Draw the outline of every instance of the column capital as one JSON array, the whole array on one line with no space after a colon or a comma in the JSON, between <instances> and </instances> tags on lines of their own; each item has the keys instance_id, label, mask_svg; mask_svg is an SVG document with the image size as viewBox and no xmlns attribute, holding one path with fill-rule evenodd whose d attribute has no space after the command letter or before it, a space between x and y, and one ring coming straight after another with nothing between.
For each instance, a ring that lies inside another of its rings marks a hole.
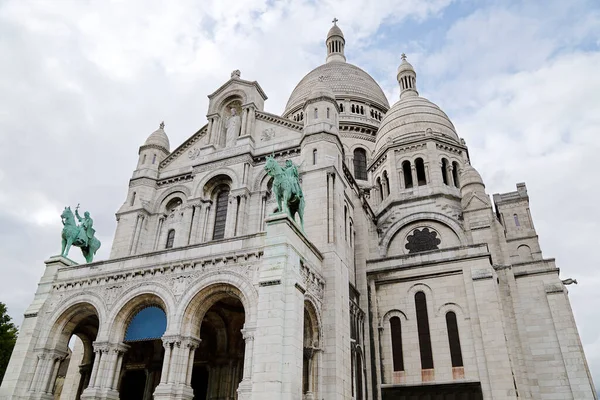
<instances>
[{"instance_id":1,"label":"column capital","mask_svg":"<svg viewBox=\"0 0 600 400\"><path fill-rule=\"evenodd\" d=\"M245 328L241 329L242 336L243 338L246 342L254 340L254 336L256 329L257 328L254 327L250 328Z\"/></svg>"}]
</instances>

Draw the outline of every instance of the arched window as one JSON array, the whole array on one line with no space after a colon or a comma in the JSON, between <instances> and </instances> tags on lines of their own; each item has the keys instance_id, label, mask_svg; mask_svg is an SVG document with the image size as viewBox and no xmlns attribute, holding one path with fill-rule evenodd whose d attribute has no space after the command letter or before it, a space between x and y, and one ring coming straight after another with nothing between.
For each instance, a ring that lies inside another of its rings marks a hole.
<instances>
[{"instance_id":1,"label":"arched window","mask_svg":"<svg viewBox=\"0 0 600 400\"><path fill-rule=\"evenodd\" d=\"M384 197L385 198L381 181L380 177L378 177L376 181L376 183L379 193L380 200L383 201Z\"/></svg>"},{"instance_id":2,"label":"arched window","mask_svg":"<svg viewBox=\"0 0 600 400\"><path fill-rule=\"evenodd\" d=\"M374 113L372 109L371 108L370 113L371 118L375 117L374 116Z\"/></svg>"},{"instance_id":3,"label":"arched window","mask_svg":"<svg viewBox=\"0 0 600 400\"><path fill-rule=\"evenodd\" d=\"M328 106L326 110L326 116L328 120L330 117L330 109Z\"/></svg>"},{"instance_id":4,"label":"arched window","mask_svg":"<svg viewBox=\"0 0 600 400\"><path fill-rule=\"evenodd\" d=\"M364 114L364 110L363 106L360 106L360 112L363 116Z\"/></svg>"},{"instance_id":5,"label":"arched window","mask_svg":"<svg viewBox=\"0 0 600 400\"><path fill-rule=\"evenodd\" d=\"M389 196L390 192L390 184L388 176L387 171L384 171L383 175L384 187L386 191L386 197Z\"/></svg>"},{"instance_id":6,"label":"arched window","mask_svg":"<svg viewBox=\"0 0 600 400\"><path fill-rule=\"evenodd\" d=\"M153 155L152 164L155 164L156 160L156 154Z\"/></svg>"},{"instance_id":7,"label":"arched window","mask_svg":"<svg viewBox=\"0 0 600 400\"><path fill-rule=\"evenodd\" d=\"M317 149L313 149L313 165L316 165L317 161Z\"/></svg>"},{"instance_id":8,"label":"arched window","mask_svg":"<svg viewBox=\"0 0 600 400\"><path fill-rule=\"evenodd\" d=\"M519 227L520 225L519 219L517 214L514 214L513 216L514 218L515 226Z\"/></svg>"},{"instance_id":9,"label":"arched window","mask_svg":"<svg viewBox=\"0 0 600 400\"><path fill-rule=\"evenodd\" d=\"M302 122L303 118L303 112L301 112L300 115L300 119Z\"/></svg>"},{"instance_id":10,"label":"arched window","mask_svg":"<svg viewBox=\"0 0 600 400\"><path fill-rule=\"evenodd\" d=\"M454 185L455 187L459 188L459 165L456 161L452 163L452 173Z\"/></svg>"},{"instance_id":11,"label":"arched window","mask_svg":"<svg viewBox=\"0 0 600 400\"><path fill-rule=\"evenodd\" d=\"M167 239L165 249L173 248L175 235L175 231L176 230L172 229L168 231Z\"/></svg>"},{"instance_id":12,"label":"arched window","mask_svg":"<svg viewBox=\"0 0 600 400\"><path fill-rule=\"evenodd\" d=\"M362 148L356 148L354 151L354 157L353 161L354 165L354 175L355 179L367 180L367 172L366 168L367 164L366 155L366 150Z\"/></svg>"},{"instance_id":13,"label":"arched window","mask_svg":"<svg viewBox=\"0 0 600 400\"><path fill-rule=\"evenodd\" d=\"M419 158L418 157L415 161L415 165L417 174L418 185L420 186L425 185L427 184L424 164L423 159Z\"/></svg>"},{"instance_id":14,"label":"arched window","mask_svg":"<svg viewBox=\"0 0 600 400\"><path fill-rule=\"evenodd\" d=\"M343 103L341 103L339 104L340 112L343 112L344 110L344 108Z\"/></svg>"},{"instance_id":15,"label":"arched window","mask_svg":"<svg viewBox=\"0 0 600 400\"><path fill-rule=\"evenodd\" d=\"M463 367L463 362L461 348L456 315L454 312L451 311L446 313L446 320L450 352L451 357L452 367Z\"/></svg>"},{"instance_id":16,"label":"arched window","mask_svg":"<svg viewBox=\"0 0 600 400\"><path fill-rule=\"evenodd\" d=\"M392 349L393 367L393 371L404 371L403 356L402 341L401 322L399 317L392 317L389 322L390 322L390 326Z\"/></svg>"},{"instance_id":17,"label":"arched window","mask_svg":"<svg viewBox=\"0 0 600 400\"><path fill-rule=\"evenodd\" d=\"M404 178L405 188L412 188L413 186L412 175L410 162L405 160L402 164L403 176Z\"/></svg>"},{"instance_id":18,"label":"arched window","mask_svg":"<svg viewBox=\"0 0 600 400\"><path fill-rule=\"evenodd\" d=\"M353 103L351 106L351 112L354 113L355 113L355 106Z\"/></svg>"},{"instance_id":19,"label":"arched window","mask_svg":"<svg viewBox=\"0 0 600 400\"><path fill-rule=\"evenodd\" d=\"M434 368L433 361L430 333L428 318L428 314L425 294L420 291L415 294L415 301L418 333L419 345L422 369L430 369Z\"/></svg>"},{"instance_id":20,"label":"arched window","mask_svg":"<svg viewBox=\"0 0 600 400\"><path fill-rule=\"evenodd\" d=\"M349 228L350 244L351 248L353 245L353 237L354 233L353 228L353 222L351 217L349 223Z\"/></svg>"},{"instance_id":21,"label":"arched window","mask_svg":"<svg viewBox=\"0 0 600 400\"><path fill-rule=\"evenodd\" d=\"M444 157L442 160L441 171L444 185L448 185L448 179L447 172L448 162Z\"/></svg>"},{"instance_id":22,"label":"arched window","mask_svg":"<svg viewBox=\"0 0 600 400\"><path fill-rule=\"evenodd\" d=\"M161 338L166 330L167 320L165 312L157 306L150 306L139 311L132 319L129 323L126 332L124 341L127 342L147 340L152 340Z\"/></svg>"},{"instance_id":23,"label":"arched window","mask_svg":"<svg viewBox=\"0 0 600 400\"><path fill-rule=\"evenodd\" d=\"M144 154L142 162L142 164L145 164L147 156L148 155Z\"/></svg>"},{"instance_id":24,"label":"arched window","mask_svg":"<svg viewBox=\"0 0 600 400\"><path fill-rule=\"evenodd\" d=\"M136 192L133 192L130 204L130 206L133 206L135 202L136 198Z\"/></svg>"},{"instance_id":25,"label":"arched window","mask_svg":"<svg viewBox=\"0 0 600 400\"><path fill-rule=\"evenodd\" d=\"M213 240L220 239L224 238L226 221L228 204L229 196L229 187L224 187L218 194L216 198L215 220L214 225L213 236Z\"/></svg>"},{"instance_id":26,"label":"arched window","mask_svg":"<svg viewBox=\"0 0 600 400\"><path fill-rule=\"evenodd\" d=\"M318 110L316 107L314 110L314 117L315 119L318 118Z\"/></svg>"}]
</instances>

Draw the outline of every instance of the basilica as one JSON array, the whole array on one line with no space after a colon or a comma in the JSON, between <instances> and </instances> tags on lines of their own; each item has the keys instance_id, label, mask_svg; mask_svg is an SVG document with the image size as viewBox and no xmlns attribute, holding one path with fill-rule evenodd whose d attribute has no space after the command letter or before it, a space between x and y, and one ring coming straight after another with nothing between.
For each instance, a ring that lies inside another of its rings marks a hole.
<instances>
[{"instance_id":1,"label":"basilica","mask_svg":"<svg viewBox=\"0 0 600 400\"><path fill-rule=\"evenodd\" d=\"M344 35L335 21L325 39L326 62L309 72L295 87L281 116L265 111L267 96L257 81L248 80L237 70L208 96L207 123L173 149L163 123L141 145L123 204L116 212L117 226L109 259L78 264L64 256L50 257L24 322L0 391L0 399L247 400L311 400L540 399L581 400L597 398L565 287L571 280L561 281L554 258L544 258L532 218L526 184L517 182L515 191L490 196L470 159L468 148L447 115L434 103L419 95L416 70L403 55L396 74L401 96L391 104L376 81L362 69L346 61ZM293 165L304 197L303 220L281 211L273 175L265 168L272 157L276 166Z\"/></svg>"}]
</instances>

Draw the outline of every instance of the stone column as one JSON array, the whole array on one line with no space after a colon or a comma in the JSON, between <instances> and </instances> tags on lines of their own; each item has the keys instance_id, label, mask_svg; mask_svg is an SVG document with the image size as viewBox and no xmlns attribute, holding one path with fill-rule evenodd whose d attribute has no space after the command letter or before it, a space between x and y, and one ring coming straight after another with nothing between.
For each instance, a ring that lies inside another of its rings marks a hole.
<instances>
[{"instance_id":1,"label":"stone column","mask_svg":"<svg viewBox=\"0 0 600 400\"><path fill-rule=\"evenodd\" d=\"M164 223L165 217L164 215L161 215L159 218L157 226L157 230L153 247L154 250L158 250L157 249L159 243L159 240L161 235L162 227Z\"/></svg>"},{"instance_id":2,"label":"stone column","mask_svg":"<svg viewBox=\"0 0 600 400\"><path fill-rule=\"evenodd\" d=\"M172 336L163 337L163 344L165 348L165 353L161 375L160 383L157 387L153 395L154 400L169 400L173 399L186 400L191 400L194 396L191 386L191 376L193 368L193 359L195 351L201 341L195 338L176 335Z\"/></svg>"},{"instance_id":3,"label":"stone column","mask_svg":"<svg viewBox=\"0 0 600 400\"><path fill-rule=\"evenodd\" d=\"M60 351L43 349L38 355L39 362L35 372L31 387L31 392L38 394L34 398L41 399L53 399L52 395L56 378L59 370L61 361L65 359L68 353Z\"/></svg>"},{"instance_id":4,"label":"stone column","mask_svg":"<svg viewBox=\"0 0 600 400\"><path fill-rule=\"evenodd\" d=\"M188 244L194 244L199 242L198 235L198 227L200 223L202 215L203 209L202 204L203 203L199 202L193 205L193 218L191 222L190 231L189 233Z\"/></svg>"},{"instance_id":5,"label":"stone column","mask_svg":"<svg viewBox=\"0 0 600 400\"><path fill-rule=\"evenodd\" d=\"M117 389L120 372L124 355L130 346L120 343L122 344L117 344L111 345L109 352L107 367L107 378L104 384L105 388L109 390L115 390Z\"/></svg>"},{"instance_id":6,"label":"stone column","mask_svg":"<svg viewBox=\"0 0 600 400\"><path fill-rule=\"evenodd\" d=\"M248 108L244 108L242 111L241 120L241 125L240 136L242 136L246 135L246 131L248 115Z\"/></svg>"},{"instance_id":7,"label":"stone column","mask_svg":"<svg viewBox=\"0 0 600 400\"><path fill-rule=\"evenodd\" d=\"M92 388L96 387L96 382L99 370L99 368L102 356L102 351L101 353L100 349L94 348L95 357L94 358L94 362L92 368L90 380L88 387Z\"/></svg>"},{"instance_id":8,"label":"stone column","mask_svg":"<svg viewBox=\"0 0 600 400\"><path fill-rule=\"evenodd\" d=\"M417 174L416 167L417 166L413 163L411 163L411 172L413 183L413 188L415 188L419 186Z\"/></svg>"},{"instance_id":9,"label":"stone column","mask_svg":"<svg viewBox=\"0 0 600 400\"><path fill-rule=\"evenodd\" d=\"M212 202L211 200L205 200L202 209L203 209L201 217L201 222L199 228L199 242L205 242L209 240L207 237L208 231L209 225L208 227L210 213Z\"/></svg>"},{"instance_id":10,"label":"stone column","mask_svg":"<svg viewBox=\"0 0 600 400\"><path fill-rule=\"evenodd\" d=\"M248 195L244 194L240 196L240 202L239 211L237 217L237 228L235 234L236 236L243 235L247 232L246 227L247 229L246 223L247 217L246 219L247 214L246 209L247 200L247 196Z\"/></svg>"},{"instance_id":11,"label":"stone column","mask_svg":"<svg viewBox=\"0 0 600 400\"><path fill-rule=\"evenodd\" d=\"M251 399L252 383L252 369L254 345L254 338L255 328L245 328L240 331L245 341L245 349L243 369L243 377L237 389L238 397L239 400Z\"/></svg>"},{"instance_id":12,"label":"stone column","mask_svg":"<svg viewBox=\"0 0 600 400\"><path fill-rule=\"evenodd\" d=\"M248 123L247 134L250 135L254 132L255 120L255 110L253 106L250 106L248 110L249 115L248 116Z\"/></svg>"},{"instance_id":13,"label":"stone column","mask_svg":"<svg viewBox=\"0 0 600 400\"><path fill-rule=\"evenodd\" d=\"M228 205L227 212L225 233L224 237L227 238L235 236L235 226L237 218L237 195L230 195L228 201Z\"/></svg>"},{"instance_id":14,"label":"stone column","mask_svg":"<svg viewBox=\"0 0 600 400\"><path fill-rule=\"evenodd\" d=\"M213 124L213 119L214 118L210 117L208 119L207 136L208 134L208 143L211 143L212 130Z\"/></svg>"}]
</instances>

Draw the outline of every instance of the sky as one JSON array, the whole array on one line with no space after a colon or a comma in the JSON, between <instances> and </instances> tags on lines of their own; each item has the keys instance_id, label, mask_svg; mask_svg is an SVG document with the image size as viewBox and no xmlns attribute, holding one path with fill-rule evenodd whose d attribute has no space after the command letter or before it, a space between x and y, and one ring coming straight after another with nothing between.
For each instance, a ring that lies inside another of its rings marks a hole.
<instances>
[{"instance_id":1,"label":"sky","mask_svg":"<svg viewBox=\"0 0 600 400\"><path fill-rule=\"evenodd\" d=\"M102 246L96 258L108 258L116 223L114 214L125 200L128 182L136 165L138 148L164 119L173 150L206 123L207 96L228 79L232 70L241 69L242 79L258 81L267 94L266 111L281 115L290 92L305 74L325 61L325 37L334 16L345 35L347 60L369 72L380 84L392 105L399 97L395 74L403 51L416 69L419 93L440 106L450 117L469 147L472 164L482 174L488 194L514 191L516 182L527 182L533 219L545 258L555 258L563 278L577 278L578 285L567 286L577 324L596 385L600 382L600 305L598 250L600 182L598 178L600 143L600 3L596 0L488 0L346 0L342 1L290 0L213 1L209 0L53 1L0 0L0 301L6 303L15 322L20 324L43 272L45 260L60 252L61 210L68 205L90 211ZM71 255L77 262L85 261L75 248Z\"/></svg>"}]
</instances>

